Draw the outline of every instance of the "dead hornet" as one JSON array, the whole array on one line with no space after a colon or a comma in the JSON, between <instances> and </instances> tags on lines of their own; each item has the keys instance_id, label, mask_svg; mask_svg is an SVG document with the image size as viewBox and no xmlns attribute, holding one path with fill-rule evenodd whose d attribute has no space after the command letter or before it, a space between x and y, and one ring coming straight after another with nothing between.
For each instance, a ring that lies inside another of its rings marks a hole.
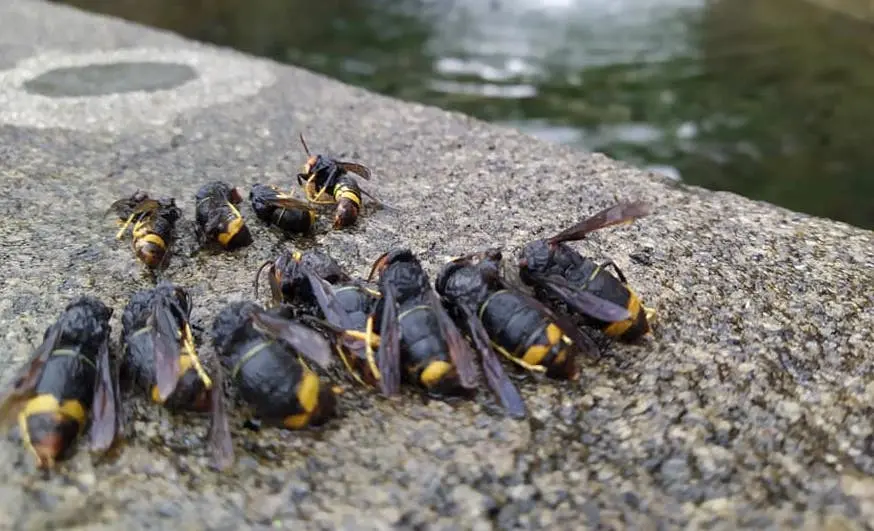
<instances>
[{"instance_id":1,"label":"dead hornet","mask_svg":"<svg viewBox=\"0 0 874 531\"><path fill-rule=\"evenodd\" d=\"M133 383L150 397L152 401L171 410L210 411L212 416L208 439L214 466L219 469L225 469L233 463L233 448L224 403L221 369L215 370L212 378L205 370L196 351L194 339L189 322L192 305L190 294L182 287L163 281L153 289L139 291L134 294L125 309L122 318L122 344L126 347L121 369L124 379Z\"/></svg>"},{"instance_id":2,"label":"dead hornet","mask_svg":"<svg viewBox=\"0 0 874 531\"><path fill-rule=\"evenodd\" d=\"M383 254L373 265L369 279L378 274L379 291L382 295L373 314L368 320L365 333L365 344L368 359L373 360L371 338L377 318L379 325L379 347L374 364L384 394L394 394L398 391L403 367L407 381L415 383L430 391L445 394L475 389L477 374L475 354L443 306L419 260L409 249L398 248ZM487 337L475 335L472 339L480 355L484 372L490 386L511 415L517 417L525 416L525 408L521 396L504 371L500 361L489 346Z\"/></svg>"},{"instance_id":3,"label":"dead hornet","mask_svg":"<svg viewBox=\"0 0 874 531\"><path fill-rule=\"evenodd\" d=\"M300 134L300 140L308 159L303 168L303 172L297 175L298 183L303 186L308 200L313 204L326 205L336 204L333 228L338 229L350 226L357 220L362 203L362 195L366 195L379 206L385 208L389 207L361 188L357 182L349 173L354 173L369 181L371 177L371 171L360 163L341 161L319 154L312 156L302 134Z\"/></svg>"},{"instance_id":4,"label":"dead hornet","mask_svg":"<svg viewBox=\"0 0 874 531\"><path fill-rule=\"evenodd\" d=\"M57 460L67 457L74 443L84 431L90 418L90 443L92 451L105 452L111 448L121 428L118 383L110 366L109 341L111 330L110 321L113 311L98 299L84 295L70 303L54 324L45 331L42 344L37 348L29 362L0 399L0 421L7 423L17 416L19 429L24 445L33 455L39 468L52 468Z\"/></svg>"},{"instance_id":5,"label":"dead hornet","mask_svg":"<svg viewBox=\"0 0 874 531\"><path fill-rule=\"evenodd\" d=\"M213 181L202 186L196 193L196 231L199 242L203 246L210 242L216 242L224 249L230 251L249 245L253 240L244 219L235 205L239 204L243 200L238 190L221 181Z\"/></svg>"},{"instance_id":6,"label":"dead hornet","mask_svg":"<svg viewBox=\"0 0 874 531\"><path fill-rule=\"evenodd\" d=\"M590 325L599 329L608 336L629 342L636 341L650 331L649 321L653 319L655 312L645 307L629 285L622 271L611 261L600 264L582 256L564 243L582 239L590 232L610 226L627 223L649 214L649 205L643 202L617 203L549 238L533 241L525 246L518 264L521 280L532 287L539 298L554 307L557 302L563 302L568 308L584 317ZM607 271L611 268L616 272L616 277Z\"/></svg>"},{"instance_id":7,"label":"dead hornet","mask_svg":"<svg viewBox=\"0 0 874 531\"><path fill-rule=\"evenodd\" d=\"M286 318L276 311L265 311L253 302L234 302L225 307L215 318L212 328L213 343L223 365L230 370L232 380L239 389L241 397L254 409L255 415L268 424L297 429L323 424L335 413L336 401L333 391L301 360L302 356L324 368L329 367L332 361L330 345L320 333L302 324Z\"/></svg>"},{"instance_id":8,"label":"dead hornet","mask_svg":"<svg viewBox=\"0 0 874 531\"><path fill-rule=\"evenodd\" d=\"M509 283L500 274L502 255L500 250L491 249L481 253L474 253L452 259L441 269L435 282L435 286L451 314L469 335L491 345L506 358L527 370L546 373L549 377L575 379L580 376L574 360L574 352L581 349L591 350L595 345L565 316L557 313Z\"/></svg>"},{"instance_id":9,"label":"dead hornet","mask_svg":"<svg viewBox=\"0 0 874 531\"><path fill-rule=\"evenodd\" d=\"M301 316L303 320L325 330L333 340L335 350L348 372L357 382L369 387L377 385L378 379L368 362L364 343L367 320L374 310L380 294L360 280L351 278L331 256L321 251L314 250L301 253L284 252L276 261L265 264L270 265L269 276L274 304L287 304L304 305L310 308L311 316ZM378 338L373 335L374 347Z\"/></svg>"},{"instance_id":10,"label":"dead hornet","mask_svg":"<svg viewBox=\"0 0 874 531\"><path fill-rule=\"evenodd\" d=\"M249 198L256 216L264 222L287 234L309 234L315 225L317 217L316 212L304 201L296 199L292 195L281 192L275 185L254 184L250 192Z\"/></svg>"},{"instance_id":11,"label":"dead hornet","mask_svg":"<svg viewBox=\"0 0 874 531\"><path fill-rule=\"evenodd\" d=\"M272 298L270 303L274 306L285 304L316 302L310 287L309 275L316 275L331 284L349 282L350 278L334 260L321 251L293 252L285 250L274 260L268 260L261 266L256 274L255 283L255 297L258 298L258 292L259 280L263 271L267 268Z\"/></svg>"},{"instance_id":12,"label":"dead hornet","mask_svg":"<svg viewBox=\"0 0 874 531\"><path fill-rule=\"evenodd\" d=\"M137 191L131 197L118 200L111 205L109 212L113 212L117 215L122 226L115 237L120 240L129 227L133 224L131 245L136 257L150 268L155 269L163 266L172 241L177 220L181 218L181 210L176 206L174 198L151 199L146 191Z\"/></svg>"}]
</instances>

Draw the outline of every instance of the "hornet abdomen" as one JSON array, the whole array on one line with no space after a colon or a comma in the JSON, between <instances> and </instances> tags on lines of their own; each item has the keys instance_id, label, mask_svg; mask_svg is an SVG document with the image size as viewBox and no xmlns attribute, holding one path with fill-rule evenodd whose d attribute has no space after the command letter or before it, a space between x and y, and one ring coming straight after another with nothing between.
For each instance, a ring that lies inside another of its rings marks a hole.
<instances>
[{"instance_id":1,"label":"hornet abdomen","mask_svg":"<svg viewBox=\"0 0 874 531\"><path fill-rule=\"evenodd\" d=\"M248 245L252 243L252 237L241 214L235 205L241 201L239 193L224 182L216 181L203 185L196 193L195 219L198 236L202 239L214 240L226 250L233 250Z\"/></svg>"},{"instance_id":2,"label":"hornet abdomen","mask_svg":"<svg viewBox=\"0 0 874 531\"><path fill-rule=\"evenodd\" d=\"M608 336L625 341L635 341L650 331L646 312L641 301L627 283L607 271L607 264L601 265L590 259L582 256L565 244L557 244L552 255L552 267L578 289L627 309L631 315L629 319L613 322L603 321L586 315L584 319L589 325L599 329ZM614 267L613 263L607 262Z\"/></svg>"},{"instance_id":3,"label":"hornet abdomen","mask_svg":"<svg viewBox=\"0 0 874 531\"><path fill-rule=\"evenodd\" d=\"M356 181L347 174L343 174L337 178L337 182L334 188L331 192L337 205L335 212L334 223L334 228L340 228L349 226L355 223L358 216L362 201L361 190Z\"/></svg>"},{"instance_id":4,"label":"hornet abdomen","mask_svg":"<svg viewBox=\"0 0 874 531\"><path fill-rule=\"evenodd\" d=\"M312 209L304 208L303 203L299 209L288 195L282 193L274 186L257 183L253 186L249 195L252 208L258 218L264 222L274 226L285 232L306 234L312 229L316 221L316 213Z\"/></svg>"},{"instance_id":5,"label":"hornet abdomen","mask_svg":"<svg viewBox=\"0 0 874 531\"><path fill-rule=\"evenodd\" d=\"M147 327L143 326L125 337L125 356L122 368L125 380L132 381L138 389L146 393L153 402L161 404L169 409L184 409L203 412L208 411L210 407L208 392L189 355L184 353L179 355L179 371L180 377L173 392L165 401L161 402L158 392L153 339Z\"/></svg>"},{"instance_id":6,"label":"hornet abdomen","mask_svg":"<svg viewBox=\"0 0 874 531\"><path fill-rule=\"evenodd\" d=\"M454 379L454 368L449 357L447 345L443 339L438 321L431 308L425 305L416 305L406 309L401 308L398 315L399 326L401 331L402 363L406 370L409 379L429 389L435 389L444 385L452 386Z\"/></svg>"},{"instance_id":7,"label":"hornet abdomen","mask_svg":"<svg viewBox=\"0 0 874 531\"><path fill-rule=\"evenodd\" d=\"M280 343L260 338L251 338L237 344L232 357L232 378L238 388L243 399L252 406L258 416L267 421L280 424L288 429L300 429L310 425L321 424L325 419L322 414L327 411L335 399L330 389L323 386L318 376L304 365Z\"/></svg>"},{"instance_id":8,"label":"hornet abdomen","mask_svg":"<svg viewBox=\"0 0 874 531\"><path fill-rule=\"evenodd\" d=\"M36 395L26 403L19 417L19 426L23 437L35 448L53 449L52 453L59 457L69 448L85 428L89 412L92 406L96 375L95 361L82 353L79 348L61 348L52 352L46 363L40 380L35 389Z\"/></svg>"},{"instance_id":9,"label":"hornet abdomen","mask_svg":"<svg viewBox=\"0 0 874 531\"><path fill-rule=\"evenodd\" d=\"M631 317L626 320L610 323L591 318L586 318L589 322L600 329L608 336L617 338L626 341L634 341L645 335L650 330L645 310L638 296L629 286L601 267L597 267L591 274L585 286L586 291L628 309Z\"/></svg>"},{"instance_id":10,"label":"hornet abdomen","mask_svg":"<svg viewBox=\"0 0 874 531\"><path fill-rule=\"evenodd\" d=\"M525 362L529 365L540 365L550 369L560 370L568 360L570 341L559 327L518 295L505 289L494 293L479 307L479 317L492 342L506 353Z\"/></svg>"},{"instance_id":11,"label":"hornet abdomen","mask_svg":"<svg viewBox=\"0 0 874 531\"><path fill-rule=\"evenodd\" d=\"M347 314L354 330L361 331L365 330L368 317L372 312L378 300L372 293L360 286L352 285L335 288L335 296L341 306Z\"/></svg>"},{"instance_id":12,"label":"hornet abdomen","mask_svg":"<svg viewBox=\"0 0 874 531\"><path fill-rule=\"evenodd\" d=\"M162 200L151 217L138 221L133 225L132 236L134 251L137 257L150 267L156 267L160 265L166 254L176 222L181 215L180 211L172 199L167 202Z\"/></svg>"},{"instance_id":13,"label":"hornet abdomen","mask_svg":"<svg viewBox=\"0 0 874 531\"><path fill-rule=\"evenodd\" d=\"M303 234L309 232L315 224L315 212L310 210L308 211L296 209L280 208L275 208L266 221L286 232L299 233Z\"/></svg>"}]
</instances>

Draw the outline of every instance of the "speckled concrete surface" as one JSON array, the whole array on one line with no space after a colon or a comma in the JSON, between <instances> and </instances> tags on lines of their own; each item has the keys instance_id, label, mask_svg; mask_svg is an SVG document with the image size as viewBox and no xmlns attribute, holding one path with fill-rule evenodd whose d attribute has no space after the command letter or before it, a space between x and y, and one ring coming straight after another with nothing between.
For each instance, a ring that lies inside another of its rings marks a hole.
<instances>
[{"instance_id":1,"label":"speckled concrete surface","mask_svg":"<svg viewBox=\"0 0 874 531\"><path fill-rule=\"evenodd\" d=\"M794 213L729 194L686 189L599 156L576 152L436 109L393 101L293 68L272 65L275 82L254 95L181 112L160 127L134 121L115 132L87 127L62 129L0 124L0 172L5 191L0 197L0 323L4 337L0 371L4 384L68 301L81 293L95 294L114 307L114 339L118 338L120 312L132 292L149 285L125 242L114 241L115 226L101 215L111 201L140 187L176 197L186 216L168 278L193 289L195 324L205 328L225 302L251 297L252 274L281 245L244 206L256 243L237 253L190 257L194 191L208 178L221 178L244 187L256 182L289 183L304 159L295 136L304 130L312 149L362 160L376 172L370 189L401 211L367 211L355 229L335 233L322 226L314 239L292 242L293 246L325 245L350 271L365 275L371 261L393 244L404 244L420 254L432 275L445 257L500 241L513 253L528 239L545 236L620 197L652 201L656 213L633 226L604 231L576 247L593 256L614 258L661 317L654 338L642 346L611 345L602 361L585 363L582 380L574 384L518 380L532 417L519 423L496 415L487 396L467 402L426 401L410 391L393 401L360 391L342 379L341 417L322 429L297 433L245 430L238 411L231 417L238 462L225 476L208 471L202 443L208 419L171 415L137 399L126 400L130 439L117 460L96 464L82 451L49 478L38 475L13 435L0 441L0 529L90 528L176 529L300 528L309 529L676 528L752 528L863 529L874 517L874 452L872 350L874 343L874 233ZM0 64L58 49L89 53L130 46L196 51L201 48L166 34L31 1L8 0L0 5Z\"/></svg>"}]
</instances>

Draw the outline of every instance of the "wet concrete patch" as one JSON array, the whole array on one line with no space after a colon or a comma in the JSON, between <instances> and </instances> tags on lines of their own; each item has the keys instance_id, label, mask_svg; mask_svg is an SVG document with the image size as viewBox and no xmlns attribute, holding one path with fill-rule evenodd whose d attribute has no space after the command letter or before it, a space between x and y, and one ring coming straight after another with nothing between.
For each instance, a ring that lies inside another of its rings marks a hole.
<instances>
[{"instance_id":1,"label":"wet concrete patch","mask_svg":"<svg viewBox=\"0 0 874 531\"><path fill-rule=\"evenodd\" d=\"M150 92L173 89L197 78L197 71L189 65L181 64L153 62L119 62L121 63L99 64L59 68L44 73L24 83L23 88L29 93L52 97L76 97L95 96L140 91Z\"/></svg>"},{"instance_id":2,"label":"wet concrete patch","mask_svg":"<svg viewBox=\"0 0 874 531\"><path fill-rule=\"evenodd\" d=\"M188 48L128 48L72 53L56 49L42 52L20 61L12 68L0 71L0 122L15 126L115 132L165 124L187 111L230 102L253 95L274 82L273 66L265 61L253 61L233 53L219 53L206 47L195 46Z\"/></svg>"}]
</instances>

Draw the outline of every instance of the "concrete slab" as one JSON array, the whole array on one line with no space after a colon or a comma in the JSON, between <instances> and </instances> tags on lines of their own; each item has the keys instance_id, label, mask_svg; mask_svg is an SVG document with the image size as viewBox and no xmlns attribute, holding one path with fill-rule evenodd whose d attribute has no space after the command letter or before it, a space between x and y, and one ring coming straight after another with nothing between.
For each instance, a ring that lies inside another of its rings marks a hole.
<instances>
[{"instance_id":1,"label":"concrete slab","mask_svg":"<svg viewBox=\"0 0 874 531\"><path fill-rule=\"evenodd\" d=\"M117 461L95 465L83 451L49 478L39 477L13 437L0 443L0 529L45 529L58 527L224 529L276 527L318 529L662 528L666 527L860 529L874 518L872 331L874 319L874 233L725 194L687 188L600 156L542 143L519 133L432 108L388 99L304 71L197 44L135 25L32 0L8 0L0 5L0 175L6 191L0 195L0 323L4 336L0 373L5 384L67 302L83 292L98 296L115 308L114 338L122 308L133 291L150 285L102 212L114 199L140 188L174 196L186 215L181 250L190 246L194 191L207 179L220 178L244 187L260 181L287 185L304 160L296 136L303 130L312 149L363 160L376 172L371 189L401 211L367 211L357 228L341 232L321 228L314 241L298 240L293 246L323 245L355 274L366 274L370 262L392 245L405 244L421 255L432 275L445 257L500 241L513 253L526 241L555 231L619 197L652 201L656 213L641 223L597 234L578 247L593 256L614 258L661 319L653 340L640 347L613 345L604 360L586 364L580 383L519 381L532 418L518 423L493 415L487 397L469 402L424 401L412 392L393 402L346 385L341 418L320 430L295 433L244 430L239 410L232 418L238 464L225 476L208 471L202 445L207 419L170 415L134 398L125 403L133 436ZM52 66L130 58L194 65L202 76L167 91L69 99L21 95L20 83ZM224 303L250 297L253 272L280 247L245 207L256 242L238 253L177 258L167 276L193 289L195 323L206 328Z\"/></svg>"}]
</instances>

